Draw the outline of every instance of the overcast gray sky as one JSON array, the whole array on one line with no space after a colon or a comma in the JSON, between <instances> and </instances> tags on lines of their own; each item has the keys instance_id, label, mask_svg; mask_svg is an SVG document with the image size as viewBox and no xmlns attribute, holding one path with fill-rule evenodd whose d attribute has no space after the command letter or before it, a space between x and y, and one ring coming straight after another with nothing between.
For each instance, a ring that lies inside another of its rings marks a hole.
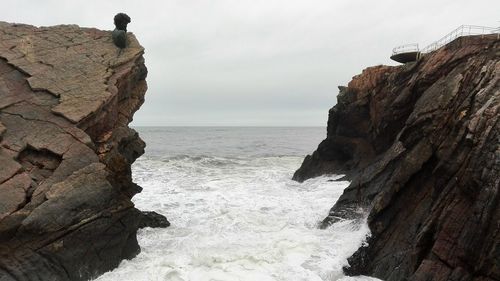
<instances>
[{"instance_id":1,"label":"overcast gray sky","mask_svg":"<svg viewBox=\"0 0 500 281\"><path fill-rule=\"evenodd\" d=\"M127 30L134 32L146 50L146 64L149 70L146 102L136 114L133 125L178 125L325 126L328 109L336 103L337 85L344 85L364 68L378 64L393 64L389 59L392 48L398 45L414 42L424 46L438 39L462 24L500 26L500 1L474 0L418 1L384 0L298 1L248 0L119 0L115 1L95 0L74 1L1 0L0 21L28 23L39 26L74 23L82 26L113 30L113 16L118 12L125 12L133 19Z\"/></svg>"}]
</instances>

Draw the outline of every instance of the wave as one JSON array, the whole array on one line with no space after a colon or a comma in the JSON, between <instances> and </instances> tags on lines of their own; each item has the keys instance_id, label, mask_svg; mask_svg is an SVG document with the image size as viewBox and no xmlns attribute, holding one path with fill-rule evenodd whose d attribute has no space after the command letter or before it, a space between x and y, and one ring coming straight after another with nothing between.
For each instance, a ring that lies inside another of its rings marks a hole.
<instances>
[{"instance_id":1,"label":"wave","mask_svg":"<svg viewBox=\"0 0 500 281\"><path fill-rule=\"evenodd\" d=\"M137 234L142 251L136 258L122 263L120 267L98 279L103 281L128 280L274 280L377 280L373 279L351 279L343 275L341 267L347 264L347 259L363 242L369 232L365 220L343 220L324 230L318 229L318 225L349 183L345 181L332 181L340 176L327 176L311 179L301 184L291 180L292 172L302 161L301 157L276 155L256 157L219 157L206 154L192 154L185 153L172 156L148 156L139 158L133 167L134 180L145 189L133 199L138 208L156 211L166 215L172 224L168 229L143 229Z\"/></svg>"}]
</instances>

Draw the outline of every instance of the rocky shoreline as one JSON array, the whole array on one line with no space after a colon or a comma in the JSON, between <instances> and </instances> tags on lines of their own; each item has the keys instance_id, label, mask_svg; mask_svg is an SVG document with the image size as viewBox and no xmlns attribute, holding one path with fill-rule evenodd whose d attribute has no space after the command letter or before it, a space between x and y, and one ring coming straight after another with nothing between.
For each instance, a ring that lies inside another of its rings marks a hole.
<instances>
[{"instance_id":1,"label":"rocky shoreline","mask_svg":"<svg viewBox=\"0 0 500 281\"><path fill-rule=\"evenodd\" d=\"M116 267L121 260L134 257L140 250L136 237L137 228L153 225L167 227L168 221L161 215L141 212L134 207L131 198L142 189L131 180L131 165L144 151L145 144L134 130L128 127L134 113L142 105L147 87L146 80L147 72L143 57L144 50L133 35L129 32L129 46L120 53L111 41L111 32L69 25L37 28L33 26L0 22L0 162L2 166L0 173L0 280L87 280Z\"/></svg>"},{"instance_id":2,"label":"rocky shoreline","mask_svg":"<svg viewBox=\"0 0 500 281\"><path fill-rule=\"evenodd\" d=\"M496 35L461 37L414 63L401 66L379 66L367 68L345 87L340 87L337 104L329 112L327 137L311 156L307 156L293 179L300 181L324 174L347 173L352 181L323 222L323 228L342 218L362 215L368 211L368 223L372 233L367 246L359 249L349 260L350 266L344 269L348 275L369 275L389 281L410 280L448 280L473 281L500 280L500 210L499 206L500 164L500 41Z\"/></svg>"},{"instance_id":3,"label":"rocky shoreline","mask_svg":"<svg viewBox=\"0 0 500 281\"><path fill-rule=\"evenodd\" d=\"M367 246L360 249L350 258L346 273L352 275L364 274L388 280L438 280L477 281L500 280L500 194L500 117L500 39L495 35L463 37L424 57L416 63L398 67L382 66L367 68L345 87L340 87L338 103L329 113L327 137L313 154L306 158L293 178L298 181L325 174L345 173L352 181L323 222L323 228L340 219L365 216L368 211L368 223L372 233ZM132 181L131 164L144 153L145 144L128 124L144 101L147 71L143 56L144 50L133 34L128 33L129 45L121 51L112 43L111 32L71 25L40 27L0 22L0 212L0 281L57 280L88 280L116 267L122 260L134 257L140 250L135 236L140 227L166 227L170 224L163 215L137 210L130 199L142 189Z\"/></svg>"}]
</instances>

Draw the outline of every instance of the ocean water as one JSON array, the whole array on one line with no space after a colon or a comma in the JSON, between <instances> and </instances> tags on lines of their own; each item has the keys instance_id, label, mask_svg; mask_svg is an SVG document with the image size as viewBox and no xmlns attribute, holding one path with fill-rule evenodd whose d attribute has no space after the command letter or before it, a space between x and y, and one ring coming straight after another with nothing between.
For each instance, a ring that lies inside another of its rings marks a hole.
<instances>
[{"instance_id":1,"label":"ocean water","mask_svg":"<svg viewBox=\"0 0 500 281\"><path fill-rule=\"evenodd\" d=\"M98 281L151 281L156 280L191 281L249 281L340 280L345 281L378 280L368 277L344 277L341 267L347 264L347 259L365 240L369 232L366 222L342 221L325 230L318 229L317 225L325 216L349 182L333 180L341 176L325 176L298 183L291 180L293 173L300 165L305 155L311 153L326 134L326 129L317 127L299 128L196 127L140 127L136 129L147 144L146 153L133 164L133 179L145 189L132 200L140 210L152 210L167 216L172 225L165 229L146 228L139 231L138 238L142 251L136 258L122 262L118 268L99 277Z\"/></svg>"}]
</instances>

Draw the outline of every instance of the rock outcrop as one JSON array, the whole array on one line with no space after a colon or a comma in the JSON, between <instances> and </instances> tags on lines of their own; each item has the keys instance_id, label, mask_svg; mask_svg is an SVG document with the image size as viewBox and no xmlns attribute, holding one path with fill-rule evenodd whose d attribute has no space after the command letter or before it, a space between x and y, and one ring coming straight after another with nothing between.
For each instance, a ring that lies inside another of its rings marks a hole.
<instances>
[{"instance_id":1,"label":"rock outcrop","mask_svg":"<svg viewBox=\"0 0 500 281\"><path fill-rule=\"evenodd\" d=\"M0 22L0 276L0 280L86 280L117 266L121 260L135 256L140 251L136 238L136 232L144 217L134 206L130 198L142 189L131 181L131 165L144 151L145 145L136 132L128 127L134 113L144 101L147 71L142 55L144 51L133 35L129 33L129 46L120 53L111 41L111 32L69 25L37 28L33 26Z\"/></svg>"},{"instance_id":2,"label":"rock outcrop","mask_svg":"<svg viewBox=\"0 0 500 281\"><path fill-rule=\"evenodd\" d=\"M350 275L371 275L388 281L411 280L438 280L475 281L500 280L500 117L500 41L496 35L460 37L440 49L425 56L416 63L397 67L381 66L367 68L350 82L346 88L341 87L337 105L330 110L327 137L313 154L306 158L294 177L298 181L326 173L347 173L352 181L323 222L323 227L347 216L356 216L369 211L368 223L372 233L367 245L359 249L349 260L350 266L344 269Z\"/></svg>"}]
</instances>

